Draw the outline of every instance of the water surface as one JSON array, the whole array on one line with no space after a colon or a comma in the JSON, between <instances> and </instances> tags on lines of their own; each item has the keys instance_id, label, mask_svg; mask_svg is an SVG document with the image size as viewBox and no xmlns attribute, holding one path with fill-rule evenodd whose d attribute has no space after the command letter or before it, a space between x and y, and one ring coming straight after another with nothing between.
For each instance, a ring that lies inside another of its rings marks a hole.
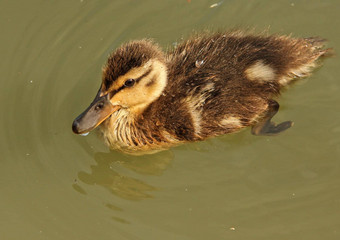
<instances>
[{"instance_id":1,"label":"water surface","mask_svg":"<svg viewBox=\"0 0 340 240\"><path fill-rule=\"evenodd\" d=\"M339 60L337 56L326 60L323 67L317 70L313 76L300 82L283 94L280 100L281 108L276 121L294 120L295 126L278 137L254 137L248 130L198 143L184 145L153 155L135 157L108 150L94 133L82 138L71 132L71 122L90 103L98 88L101 76L101 68L110 52L122 43L132 39L153 38L165 48L196 30L210 29L251 28L277 33L308 37L317 35L329 39L329 46L340 50L340 1L236 1L232 0L216 1L191 0L159 1L154 0L94 1L84 0L64 1L19 0L15 1L3 0L0 9L1 42L0 79L1 131L0 190L0 239L7 239L177 239L340 239L340 101Z\"/></svg>"}]
</instances>

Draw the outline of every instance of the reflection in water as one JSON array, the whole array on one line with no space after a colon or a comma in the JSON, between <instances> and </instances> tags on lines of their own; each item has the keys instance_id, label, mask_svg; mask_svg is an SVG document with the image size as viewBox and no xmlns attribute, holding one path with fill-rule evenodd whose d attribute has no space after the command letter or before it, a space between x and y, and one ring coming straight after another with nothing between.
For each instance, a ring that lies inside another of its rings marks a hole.
<instances>
[{"instance_id":1,"label":"reflection in water","mask_svg":"<svg viewBox=\"0 0 340 240\"><path fill-rule=\"evenodd\" d=\"M140 200L152 197L149 192L157 190L156 188L140 180L122 173L126 171L126 168L138 173L145 175L161 175L173 158L173 155L171 151L164 151L157 154L151 155L138 156L138 157L129 155L119 154L118 157L116 152L103 153L103 152L96 153L94 157L97 165L91 165L91 173L87 173L82 171L78 173L79 180L84 183L90 185L98 185L103 187L115 195L128 200ZM73 186L75 190L81 193L86 194L82 188L75 183ZM120 170L118 169L122 166L125 168Z\"/></svg>"},{"instance_id":2,"label":"reflection in water","mask_svg":"<svg viewBox=\"0 0 340 240\"><path fill-rule=\"evenodd\" d=\"M171 151L164 151L153 155L135 156L120 154L119 155L115 152L103 153L105 152L99 152L94 155L94 158L97 164L91 166L91 173L87 173L82 171L78 172L78 179L83 183L90 185L98 185L103 187L118 197L129 200L140 200L148 198L152 198L152 195L148 192L157 190L157 188L146 183L134 177L129 176L125 169L130 169L137 173L145 175L161 175L167 167L173 158L173 155ZM73 184L73 189L82 194L87 194L85 190L78 184L77 181ZM111 203L106 203L105 206L111 210L120 212L124 210ZM131 222L116 216L112 216L112 220L122 223L127 224Z\"/></svg>"}]
</instances>

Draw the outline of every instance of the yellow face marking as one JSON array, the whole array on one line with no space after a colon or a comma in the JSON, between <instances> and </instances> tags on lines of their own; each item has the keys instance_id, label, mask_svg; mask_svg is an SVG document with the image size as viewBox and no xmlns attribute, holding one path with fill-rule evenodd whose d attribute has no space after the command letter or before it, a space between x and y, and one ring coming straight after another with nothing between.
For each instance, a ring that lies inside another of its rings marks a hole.
<instances>
[{"instance_id":1,"label":"yellow face marking","mask_svg":"<svg viewBox=\"0 0 340 240\"><path fill-rule=\"evenodd\" d=\"M131 69L130 71L117 79L104 94L111 93L112 97L110 100L113 105L119 105L125 108L129 109L130 112L139 112L159 97L163 91L167 83L167 75L166 66L162 62L155 60L151 60L140 67ZM138 79L135 84L131 87L122 87L127 79ZM148 83L152 82L152 84Z\"/></svg>"},{"instance_id":2,"label":"yellow face marking","mask_svg":"<svg viewBox=\"0 0 340 240\"><path fill-rule=\"evenodd\" d=\"M264 82L269 81L273 81L275 77L275 70L270 66L266 64L264 64L262 60L260 60L256 62L248 68L245 71L246 76L249 80L254 81Z\"/></svg>"},{"instance_id":3,"label":"yellow face marking","mask_svg":"<svg viewBox=\"0 0 340 240\"><path fill-rule=\"evenodd\" d=\"M104 95L105 95L110 92L117 90L122 87L127 79L136 79L143 75L145 73L151 68L152 63L153 62L149 61L147 63L140 67L131 69L130 71L123 75L117 78L113 83L103 94ZM103 86L102 89L104 89ZM104 84L103 82L102 85Z\"/></svg>"}]
</instances>

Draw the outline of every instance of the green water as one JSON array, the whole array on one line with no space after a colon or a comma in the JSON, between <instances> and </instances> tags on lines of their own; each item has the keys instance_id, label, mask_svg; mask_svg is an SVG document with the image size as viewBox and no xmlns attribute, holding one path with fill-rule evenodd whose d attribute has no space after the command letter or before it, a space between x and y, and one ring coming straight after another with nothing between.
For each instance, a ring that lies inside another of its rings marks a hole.
<instances>
[{"instance_id":1,"label":"green water","mask_svg":"<svg viewBox=\"0 0 340 240\"><path fill-rule=\"evenodd\" d=\"M254 28L259 30L268 29L272 33L292 34L296 36L321 36L329 40L329 44L337 53L340 48L340 1L246 1L226 0L222 1L184 0L161 1L151 0L92 1L88 0L57 1L19 0L15 1L1 0L0 7L0 84L0 124L1 128L0 143L0 239L46 239L99 240L114 239L196 239L298 239L340 239L340 79L339 56L327 59L322 67L311 77L302 81L283 94L280 100L281 108L276 121L294 120L295 126L277 137L254 137L248 129L239 133L179 147L153 155L137 157L109 151L94 133L84 137L74 135L71 130L72 120L86 108L96 94L101 77L101 68L110 52L126 40L152 37L165 48L195 30L207 29ZM209 7L218 2L217 7Z\"/></svg>"}]
</instances>

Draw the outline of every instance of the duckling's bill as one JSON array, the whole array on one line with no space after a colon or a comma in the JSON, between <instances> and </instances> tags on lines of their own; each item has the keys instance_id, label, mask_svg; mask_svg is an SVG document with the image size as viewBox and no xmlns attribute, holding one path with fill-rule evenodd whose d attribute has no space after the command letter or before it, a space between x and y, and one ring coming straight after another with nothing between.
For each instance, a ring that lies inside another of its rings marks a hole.
<instances>
[{"instance_id":1,"label":"duckling's bill","mask_svg":"<svg viewBox=\"0 0 340 240\"><path fill-rule=\"evenodd\" d=\"M109 117L111 116L111 114L118 110L121 106L114 105L110 102L108 94L101 97L98 93L96 97L94 100L86 110L75 119L72 125L72 129L74 133L84 135L94 129Z\"/></svg>"}]
</instances>

